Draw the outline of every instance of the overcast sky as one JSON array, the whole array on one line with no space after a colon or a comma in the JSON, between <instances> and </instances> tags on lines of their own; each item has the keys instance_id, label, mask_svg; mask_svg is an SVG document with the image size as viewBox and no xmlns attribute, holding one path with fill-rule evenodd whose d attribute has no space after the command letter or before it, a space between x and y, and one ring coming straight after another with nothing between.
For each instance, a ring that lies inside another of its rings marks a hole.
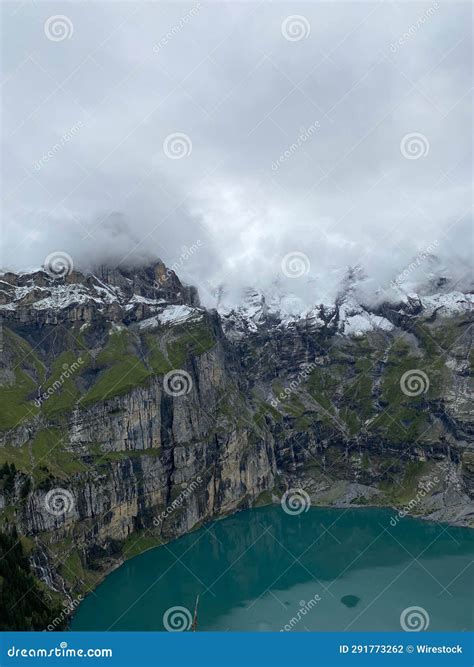
<instances>
[{"instance_id":1,"label":"overcast sky","mask_svg":"<svg viewBox=\"0 0 474 667\"><path fill-rule=\"evenodd\" d=\"M160 256L168 265L176 264L181 278L198 285L206 303L209 286L225 283L231 292L245 284L264 288L275 279L310 301L319 302L349 265L363 265L372 289L383 288L428 248L434 248L439 262L421 260L417 278L441 265L456 278L465 277L471 238L471 4L451 2L351 2L273 3L44 2L3 2L2 106L4 268L25 269L40 266L50 252L67 252L78 269L104 260L123 264Z\"/></svg>"}]
</instances>

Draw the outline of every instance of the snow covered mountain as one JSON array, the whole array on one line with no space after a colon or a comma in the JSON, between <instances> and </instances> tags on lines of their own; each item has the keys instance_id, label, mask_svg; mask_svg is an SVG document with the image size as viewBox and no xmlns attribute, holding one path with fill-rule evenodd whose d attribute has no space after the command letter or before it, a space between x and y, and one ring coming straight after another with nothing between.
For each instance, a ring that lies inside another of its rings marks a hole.
<instances>
[{"instance_id":1,"label":"snow covered mountain","mask_svg":"<svg viewBox=\"0 0 474 667\"><path fill-rule=\"evenodd\" d=\"M455 290L427 295L408 293L400 289L389 295L390 299L371 305L359 300L357 292L351 289L341 293L332 303L321 303L309 308L302 303L298 297L273 290L269 294L250 288L245 291L242 303L236 308L223 305L219 308L226 334L232 337L241 337L248 333L258 331L261 327L284 328L305 325L313 329L328 329L335 333L348 336L360 336L370 331L379 330L390 331L393 327L393 320L397 315L410 316L421 315L426 316L451 317L469 312L474 304L474 295Z\"/></svg>"},{"instance_id":2,"label":"snow covered mountain","mask_svg":"<svg viewBox=\"0 0 474 667\"><path fill-rule=\"evenodd\" d=\"M3 273L0 277L1 358L0 369L0 454L4 457L0 478L0 518L8 532L13 527L31 540L30 562L34 575L56 595L70 599L85 592L85 581L94 583L124 558L131 540L147 534L143 549L168 541L217 516L280 498L287 488L303 488L315 504L348 507L356 505L405 506L426 479L440 479L416 512L433 519L473 526L474 456L469 359L472 297L447 282L419 295L406 293L367 306L357 278L343 281L336 297L306 307L297 296L279 287L265 293L250 289L236 308L219 303L219 312L201 307L196 289L182 284L174 272L160 262L138 268L99 268L92 273L68 272L62 276L43 270L23 274ZM201 482L185 506L158 525L154 522L194 479ZM47 504L51 488L61 491L71 511L59 518ZM76 566L67 572L57 566L56 553L64 558L72 552Z\"/></svg>"},{"instance_id":3,"label":"snow covered mountain","mask_svg":"<svg viewBox=\"0 0 474 667\"><path fill-rule=\"evenodd\" d=\"M197 290L193 287L183 285L172 271L168 270L161 261L151 265L135 269L99 267L94 273L85 274L75 271L63 277L51 275L46 270L17 274L7 272L0 275L0 314L7 319L26 321L33 320L50 323L65 321L89 320L94 312L113 322L140 322L142 328L152 328L163 324L182 323L189 319L199 318L204 311L200 306ZM311 329L325 329L332 333L348 336L360 336L374 330L391 331L397 316L451 317L471 311L474 301L473 295L450 288L449 281L440 292L429 294L418 294L399 287L381 296L375 304L364 303L357 279L346 279L342 281L340 292L332 302L316 303L309 308L297 295L285 291L277 284L265 292L251 288L244 290L241 303L237 307L221 302L217 305L224 331L229 338L239 339L262 328L283 329L303 325Z\"/></svg>"},{"instance_id":4,"label":"snow covered mountain","mask_svg":"<svg viewBox=\"0 0 474 667\"><path fill-rule=\"evenodd\" d=\"M66 321L88 321L96 314L109 321L129 323L159 316L168 321L194 315L193 309L200 305L196 289L182 284L173 272L169 271L161 261L151 265L133 269L98 267L94 273L81 273L75 270L63 276L56 276L44 269L28 273L17 274L8 272L0 274L0 313L7 319L26 321L34 320L48 324Z\"/></svg>"}]
</instances>

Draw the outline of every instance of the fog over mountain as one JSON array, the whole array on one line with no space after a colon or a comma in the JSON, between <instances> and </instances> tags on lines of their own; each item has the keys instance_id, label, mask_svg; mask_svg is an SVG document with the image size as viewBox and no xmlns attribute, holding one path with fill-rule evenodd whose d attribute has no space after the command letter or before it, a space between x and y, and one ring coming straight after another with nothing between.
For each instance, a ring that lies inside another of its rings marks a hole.
<instances>
[{"instance_id":1,"label":"fog over mountain","mask_svg":"<svg viewBox=\"0 0 474 667\"><path fill-rule=\"evenodd\" d=\"M408 287L428 289L437 276L448 277L454 287L465 289L468 283L472 217L471 172L472 77L470 3L436 2L232 3L4 3L3 88L3 267L18 270L38 267L51 252L67 252L77 268L89 268L101 262L128 265L160 258L187 282L198 286L204 304L215 305L215 289L224 284L226 299L237 302L243 286L292 292L302 304L334 299L350 267L360 267L357 282L366 299L388 292L400 275Z\"/></svg>"}]
</instances>

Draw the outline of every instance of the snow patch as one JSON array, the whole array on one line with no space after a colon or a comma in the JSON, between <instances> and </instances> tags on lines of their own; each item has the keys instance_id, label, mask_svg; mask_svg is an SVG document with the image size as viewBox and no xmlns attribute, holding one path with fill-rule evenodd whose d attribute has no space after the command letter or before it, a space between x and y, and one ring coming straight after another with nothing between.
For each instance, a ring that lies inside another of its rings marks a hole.
<instances>
[{"instance_id":1,"label":"snow patch","mask_svg":"<svg viewBox=\"0 0 474 667\"><path fill-rule=\"evenodd\" d=\"M377 316L367 313L360 313L349 317L342 323L342 332L344 335L357 337L358 336L362 336L366 333L371 331L378 330L391 331L394 327L385 317Z\"/></svg>"},{"instance_id":2,"label":"snow patch","mask_svg":"<svg viewBox=\"0 0 474 667\"><path fill-rule=\"evenodd\" d=\"M139 329L148 329L167 324L178 324L186 321L200 319L202 318L203 312L200 310L183 305L169 305L159 314L143 321L139 323Z\"/></svg>"},{"instance_id":3,"label":"snow patch","mask_svg":"<svg viewBox=\"0 0 474 667\"><path fill-rule=\"evenodd\" d=\"M424 296L420 298L423 309L429 315L436 311L439 315L447 317L470 312L474 303L474 295L470 294L465 294L461 292L453 292L445 294L437 294L430 296Z\"/></svg>"}]
</instances>

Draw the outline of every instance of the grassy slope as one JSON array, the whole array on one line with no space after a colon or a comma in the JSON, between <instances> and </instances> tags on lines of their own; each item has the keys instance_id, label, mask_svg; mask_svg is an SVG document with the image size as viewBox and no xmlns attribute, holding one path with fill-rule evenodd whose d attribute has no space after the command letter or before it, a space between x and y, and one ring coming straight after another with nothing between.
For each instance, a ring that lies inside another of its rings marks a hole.
<instances>
[{"instance_id":1,"label":"grassy slope","mask_svg":"<svg viewBox=\"0 0 474 667\"><path fill-rule=\"evenodd\" d=\"M188 359L213 348L215 340L206 322L199 322L189 326L174 327L138 335L127 330L113 333L94 360L86 353L87 361L38 409L31 403L39 383L46 388L60 377L65 366L72 364L83 351L79 348L61 353L48 367L23 339L7 331L15 362L16 383L0 387L1 412L0 429L10 428L26 417L41 413L52 426L40 430L33 440L21 446L0 448L0 463L14 463L17 469L31 475L33 484L47 488L84 469L82 463L67 449L66 432L62 427L67 415L78 402L84 406L126 393L135 387L144 385L153 377L185 365ZM244 413L248 408L247 397L234 396L220 402L220 410L224 418L233 419L242 416L247 424L253 419L257 428L264 428L266 418L280 422L286 417L293 417L296 430L306 430L320 424L333 427L335 418L340 419L354 437L369 419L371 432L394 442L413 442L428 423L427 400L436 399L442 393L443 383L449 379L438 346L452 345L457 335L456 325L449 323L435 332L422 326L416 331L423 357L414 356L412 349L401 341L392 342L386 356L379 394L383 411L374 408L374 367L386 352L387 338L373 336L343 344L331 357L331 364L314 370L297 391L276 408L261 400L255 401L257 409L253 415ZM415 468L408 467L402 475L402 484L395 491L389 476L381 486L393 503L408 500L426 468L421 464ZM430 390L425 396L408 398L400 390L400 378L404 371L421 367L430 377ZM91 573L84 571L79 554L71 543L71 552L61 571L66 579L81 586L95 584ZM157 538L136 535L117 547L125 558L157 544ZM149 451L136 453L112 452L105 454L91 446L91 459L106 467L113 461L136 455L150 455ZM284 389L284 383L274 382L275 396ZM326 457L337 459L341 453L329 450ZM64 553L66 542L57 542L58 553Z\"/></svg>"}]
</instances>

